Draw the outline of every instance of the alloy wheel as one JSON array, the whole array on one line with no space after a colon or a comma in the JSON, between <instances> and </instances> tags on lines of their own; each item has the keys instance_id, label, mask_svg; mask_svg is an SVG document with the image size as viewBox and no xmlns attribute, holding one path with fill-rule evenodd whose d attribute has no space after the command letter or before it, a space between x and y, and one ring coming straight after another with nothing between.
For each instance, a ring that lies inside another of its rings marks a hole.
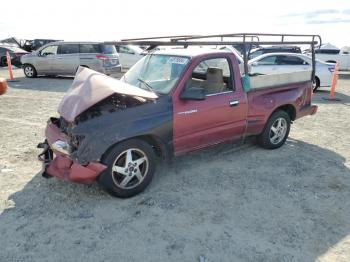
<instances>
[{"instance_id":1,"label":"alloy wheel","mask_svg":"<svg viewBox=\"0 0 350 262\"><path fill-rule=\"evenodd\" d=\"M119 154L115 160L113 164L112 171L112 177L114 182L117 187L124 189L130 189L135 187L139 185L143 180L148 173L149 165L149 161L145 153L141 150L136 148L131 148L133 149L128 149Z\"/></svg>"},{"instance_id":2,"label":"alloy wheel","mask_svg":"<svg viewBox=\"0 0 350 262\"><path fill-rule=\"evenodd\" d=\"M287 130L288 126L287 122L285 118L279 117L281 118L277 118L275 121L271 126L269 134L270 142L275 145L281 142L285 137Z\"/></svg>"},{"instance_id":3,"label":"alloy wheel","mask_svg":"<svg viewBox=\"0 0 350 262\"><path fill-rule=\"evenodd\" d=\"M31 77L34 75L34 71L32 67L28 66L27 65L24 69L24 71L26 75L26 76Z\"/></svg>"}]
</instances>

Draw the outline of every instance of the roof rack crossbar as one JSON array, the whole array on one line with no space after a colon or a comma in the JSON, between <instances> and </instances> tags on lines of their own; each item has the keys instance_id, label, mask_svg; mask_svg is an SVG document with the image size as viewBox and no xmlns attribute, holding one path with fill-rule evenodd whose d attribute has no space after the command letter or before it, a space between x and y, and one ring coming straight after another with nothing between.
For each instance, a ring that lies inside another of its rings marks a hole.
<instances>
[{"instance_id":1,"label":"roof rack crossbar","mask_svg":"<svg viewBox=\"0 0 350 262\"><path fill-rule=\"evenodd\" d=\"M197 45L195 46L216 45L226 45L241 44L245 43L251 45L279 45L283 44L296 45L310 45L312 44L316 45L320 42L314 41L287 41L283 42L277 41L249 41L245 40L245 42L239 41L185 41L181 40L173 41L153 41L142 40L138 41L108 41L104 42L105 44L116 45L141 45L164 46L192 46Z\"/></svg>"},{"instance_id":2,"label":"roof rack crossbar","mask_svg":"<svg viewBox=\"0 0 350 262\"><path fill-rule=\"evenodd\" d=\"M137 38L123 39L120 41L136 41L147 40L164 39L183 38L196 37L199 35L176 35L172 36L159 36L151 37Z\"/></svg>"},{"instance_id":3,"label":"roof rack crossbar","mask_svg":"<svg viewBox=\"0 0 350 262\"><path fill-rule=\"evenodd\" d=\"M148 51L158 46L183 46L186 48L189 46L204 46L209 45L209 46L232 45L243 45L243 50L244 70L245 74L248 74L248 57L247 50L249 54L252 46L257 45L310 45L312 53L312 73L311 80L314 81L315 77L315 46L321 47L322 43L321 35L303 34L287 34L265 33L233 33L231 34L201 35L188 35L166 36L142 38L126 39L119 41L108 41L104 44L119 45L145 45L149 46ZM286 41L287 37L311 38L309 41ZM281 41L260 41L260 37L280 37ZM205 41L200 39L207 39L209 38L220 38L220 41ZM240 38L242 41L231 41L223 38ZM164 39L170 39L167 41L161 41Z\"/></svg>"}]
</instances>

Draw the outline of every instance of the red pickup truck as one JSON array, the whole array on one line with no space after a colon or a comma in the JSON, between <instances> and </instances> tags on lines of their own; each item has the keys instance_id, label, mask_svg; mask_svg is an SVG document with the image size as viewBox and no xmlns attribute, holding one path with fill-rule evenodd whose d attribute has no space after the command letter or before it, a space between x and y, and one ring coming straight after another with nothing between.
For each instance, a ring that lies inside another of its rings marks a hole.
<instances>
[{"instance_id":1,"label":"red pickup truck","mask_svg":"<svg viewBox=\"0 0 350 262\"><path fill-rule=\"evenodd\" d=\"M65 95L59 106L59 118L50 117L46 130L46 140L37 146L45 149L39 158L44 162L43 175L47 177L53 176L80 183L91 183L96 180L112 195L120 197L130 197L140 192L150 183L159 159L175 156L224 142L243 139L248 136L257 136L258 144L267 149L276 149L283 145L288 137L291 122L303 116L315 114L317 106L311 104L312 92L312 82L309 74L307 79L298 77L284 78L280 77L266 86L254 87L253 76L251 89L243 88L241 74L236 56L230 52L205 48L179 48L152 52L144 57L119 80L108 77L87 68L79 68L72 86Z\"/></svg>"}]
</instances>

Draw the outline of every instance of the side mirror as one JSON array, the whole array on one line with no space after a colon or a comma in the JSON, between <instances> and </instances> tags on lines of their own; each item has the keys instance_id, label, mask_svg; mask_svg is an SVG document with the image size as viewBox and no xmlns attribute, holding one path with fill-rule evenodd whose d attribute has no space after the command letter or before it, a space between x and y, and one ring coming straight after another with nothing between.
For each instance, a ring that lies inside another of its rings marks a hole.
<instances>
[{"instance_id":1,"label":"side mirror","mask_svg":"<svg viewBox=\"0 0 350 262\"><path fill-rule=\"evenodd\" d=\"M198 87L188 87L190 88L186 88L181 92L180 97L180 99L185 100L205 100L205 93L204 88Z\"/></svg>"},{"instance_id":2,"label":"side mirror","mask_svg":"<svg viewBox=\"0 0 350 262\"><path fill-rule=\"evenodd\" d=\"M258 66L258 62L254 62L250 64L252 65L250 66Z\"/></svg>"}]
</instances>

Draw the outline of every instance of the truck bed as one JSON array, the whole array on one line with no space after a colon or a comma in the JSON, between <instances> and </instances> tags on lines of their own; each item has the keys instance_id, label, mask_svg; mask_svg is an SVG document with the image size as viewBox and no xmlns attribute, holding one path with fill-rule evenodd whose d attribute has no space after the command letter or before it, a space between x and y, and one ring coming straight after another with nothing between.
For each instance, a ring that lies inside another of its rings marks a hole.
<instances>
[{"instance_id":1,"label":"truck bed","mask_svg":"<svg viewBox=\"0 0 350 262\"><path fill-rule=\"evenodd\" d=\"M275 74L263 75L259 75L251 76L250 79L250 90L263 89L265 88L282 87L286 85L290 85L292 84L306 82L310 81L311 77L311 71L307 70L309 71L304 71L289 73Z\"/></svg>"}]
</instances>

